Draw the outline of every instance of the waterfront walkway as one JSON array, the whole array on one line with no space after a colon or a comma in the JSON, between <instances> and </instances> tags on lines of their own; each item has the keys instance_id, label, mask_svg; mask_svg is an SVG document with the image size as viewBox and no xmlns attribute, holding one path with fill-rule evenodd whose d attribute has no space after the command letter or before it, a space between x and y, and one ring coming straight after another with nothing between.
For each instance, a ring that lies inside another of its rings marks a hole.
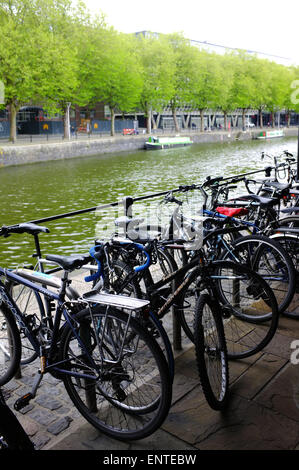
<instances>
[{"instance_id":1,"label":"waterfront walkway","mask_svg":"<svg viewBox=\"0 0 299 470\"><path fill-rule=\"evenodd\" d=\"M131 443L120 442L107 437L96 430L84 420L74 407L64 390L63 384L48 374L44 377L35 399L17 415L39 450L68 450L129 451L142 450L146 451L171 450L175 451L204 450L286 450L299 449L299 319L290 319L282 316L275 336L269 345L261 352L250 358L237 361L230 361L230 377L231 397L228 409L223 413L212 410L206 402L201 390L196 369L194 349L191 343L184 339L182 350L176 353L176 370L173 391L173 401L169 415L160 429L151 436L143 440ZM4 387L6 398L11 408L17 398L30 390L34 375L38 368L37 364L23 367L21 378L13 380ZM292 309L299 312L299 293L292 302ZM291 345L294 340L298 340L297 351L291 349ZM171 314L165 328L171 333ZM292 364L290 360L292 352L298 364Z\"/></svg>"}]
</instances>

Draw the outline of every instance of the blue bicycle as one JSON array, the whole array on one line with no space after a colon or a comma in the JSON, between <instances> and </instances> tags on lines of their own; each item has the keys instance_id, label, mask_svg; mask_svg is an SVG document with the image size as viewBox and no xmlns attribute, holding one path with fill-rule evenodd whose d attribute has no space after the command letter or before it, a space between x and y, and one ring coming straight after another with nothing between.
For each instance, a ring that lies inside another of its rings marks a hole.
<instances>
[{"instance_id":1,"label":"blue bicycle","mask_svg":"<svg viewBox=\"0 0 299 470\"><path fill-rule=\"evenodd\" d=\"M70 272L80 268L91 260L91 255L66 256L46 255L47 260L58 265L64 271L58 293L52 290L37 282L40 273L36 273L36 283L8 269L0 267L0 385L7 383L15 374L20 364L21 356L21 340L20 332L27 338L41 361L31 391L18 399L14 406L16 410L22 409L35 397L40 383L45 374L49 373L63 381L67 392L76 408L95 427L113 438L131 440L144 438L158 429L167 415L171 404L172 386L168 365L162 351L153 337L134 317L137 311L147 313L149 302L142 300L102 293L87 293L75 300L68 300L66 296ZM47 317L40 319L38 311L28 315L21 311L7 289L7 283L23 286L35 292L36 296L47 298L55 307L52 312L53 327L49 325ZM9 227L5 227L5 232L9 232Z\"/></svg>"}]
</instances>

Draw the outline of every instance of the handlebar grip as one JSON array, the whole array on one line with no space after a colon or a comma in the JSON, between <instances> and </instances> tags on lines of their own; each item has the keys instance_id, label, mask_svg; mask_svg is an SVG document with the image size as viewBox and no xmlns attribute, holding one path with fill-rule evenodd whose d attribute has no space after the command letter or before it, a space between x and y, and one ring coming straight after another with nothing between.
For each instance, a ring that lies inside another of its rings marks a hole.
<instances>
[{"instance_id":1,"label":"handlebar grip","mask_svg":"<svg viewBox=\"0 0 299 470\"><path fill-rule=\"evenodd\" d=\"M134 245L138 247L145 255L147 259L146 260L145 264L138 266L136 266L133 268L135 272L139 272L145 269L150 265L151 259L150 255L149 254L146 250L147 249L147 245L143 246L143 245L138 243L134 243Z\"/></svg>"},{"instance_id":2,"label":"handlebar grip","mask_svg":"<svg viewBox=\"0 0 299 470\"><path fill-rule=\"evenodd\" d=\"M98 267L98 268L97 272L94 273L89 276L87 276L84 278L85 282L90 282L96 280L100 277L102 269L101 267L101 263L97 257L96 255L97 251L96 249L98 248L102 248L102 246L101 245L97 245L95 246L90 248L89 252L90 256L96 260Z\"/></svg>"}]
</instances>

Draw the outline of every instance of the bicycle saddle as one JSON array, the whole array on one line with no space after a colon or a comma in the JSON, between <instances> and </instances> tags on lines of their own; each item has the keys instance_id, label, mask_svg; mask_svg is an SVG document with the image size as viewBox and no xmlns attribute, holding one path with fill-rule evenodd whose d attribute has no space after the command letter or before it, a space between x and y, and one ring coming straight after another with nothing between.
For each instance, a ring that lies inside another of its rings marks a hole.
<instances>
[{"instance_id":1,"label":"bicycle saddle","mask_svg":"<svg viewBox=\"0 0 299 470\"><path fill-rule=\"evenodd\" d=\"M283 209L281 209L281 211L282 213L291 214L294 212L297 213L299 213L299 207L297 206L292 206L294 207L290 207Z\"/></svg>"},{"instance_id":2,"label":"bicycle saddle","mask_svg":"<svg viewBox=\"0 0 299 470\"><path fill-rule=\"evenodd\" d=\"M269 182L271 181L265 183L266 188L267 187L272 187L277 189L278 190L282 191L290 188L291 184L287 184L276 182Z\"/></svg>"},{"instance_id":3,"label":"bicycle saddle","mask_svg":"<svg viewBox=\"0 0 299 470\"><path fill-rule=\"evenodd\" d=\"M122 216L115 219L115 225L126 229L129 224L131 228L134 227L135 227L144 221L144 219L142 218L135 217L131 218L127 216Z\"/></svg>"},{"instance_id":4,"label":"bicycle saddle","mask_svg":"<svg viewBox=\"0 0 299 470\"><path fill-rule=\"evenodd\" d=\"M43 226L40 226L33 223L22 223L17 225L9 226L3 226L1 230L4 236L8 236L12 233L28 233L32 235L35 235L41 232L49 233L50 231L47 227Z\"/></svg>"},{"instance_id":5,"label":"bicycle saddle","mask_svg":"<svg viewBox=\"0 0 299 470\"><path fill-rule=\"evenodd\" d=\"M73 271L73 270L81 268L81 267L92 259L90 255L88 254L82 254L66 256L56 255L51 255L51 254L44 257L49 261L51 261L57 264L67 271Z\"/></svg>"},{"instance_id":6,"label":"bicycle saddle","mask_svg":"<svg viewBox=\"0 0 299 470\"><path fill-rule=\"evenodd\" d=\"M268 198L253 194L247 194L245 195L240 196L235 200L246 200L250 201L250 200L258 202L262 206L269 206L274 205L278 203L278 199L276 198Z\"/></svg>"}]
</instances>

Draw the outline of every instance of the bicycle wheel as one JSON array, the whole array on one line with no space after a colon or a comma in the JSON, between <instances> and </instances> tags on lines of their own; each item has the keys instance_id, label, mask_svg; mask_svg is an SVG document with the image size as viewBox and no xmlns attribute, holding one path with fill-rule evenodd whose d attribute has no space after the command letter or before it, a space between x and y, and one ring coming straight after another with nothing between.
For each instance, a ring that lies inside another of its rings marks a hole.
<instances>
[{"instance_id":1,"label":"bicycle wheel","mask_svg":"<svg viewBox=\"0 0 299 470\"><path fill-rule=\"evenodd\" d=\"M287 233L283 234L279 233L271 236L271 239L273 239L277 242L287 251L291 258L293 262L296 272L296 291L292 300L287 309L283 311L283 315L292 318L299 318L298 303L299 281L299 236Z\"/></svg>"},{"instance_id":2,"label":"bicycle wheel","mask_svg":"<svg viewBox=\"0 0 299 470\"><path fill-rule=\"evenodd\" d=\"M80 335L92 356L94 364L83 354L77 339L70 327L66 326L61 339L60 359L68 364L69 373L74 373L75 377L67 374L62 378L68 394L79 412L95 427L106 434L117 439L132 440L144 438L154 432L162 424L168 413L171 404L172 386L167 364L163 354L157 343L151 336L137 321L123 313L112 308L96 307L91 310L87 308L75 316L76 325L76 332ZM80 374L84 374L86 378L81 378Z\"/></svg>"},{"instance_id":3,"label":"bicycle wheel","mask_svg":"<svg viewBox=\"0 0 299 470\"><path fill-rule=\"evenodd\" d=\"M204 294L200 296L196 305L194 320L194 338L197 367L203 392L207 401L211 408L218 410L224 409L228 403L229 380L228 360L227 353L226 344L220 309L215 301L213 301L209 295Z\"/></svg>"},{"instance_id":4,"label":"bicycle wheel","mask_svg":"<svg viewBox=\"0 0 299 470\"><path fill-rule=\"evenodd\" d=\"M112 293L135 297L138 298L147 299L147 286L153 282L153 277L159 279L163 274L167 275L174 266L171 257L168 253L161 250L159 253L159 263L155 264L151 273L143 272L138 277L132 277L134 272L131 266L120 260L115 261L111 272L107 271L104 282L105 289ZM164 354L167 360L172 378L174 377L174 359L171 345L167 334L160 319L156 318L155 314L152 309L147 318L136 312L135 317L153 336L158 343ZM95 289L101 290L103 284L99 283L98 288L96 284ZM173 291L171 287L165 287L169 294ZM161 298L164 304L164 294L168 295L164 290Z\"/></svg>"},{"instance_id":5,"label":"bicycle wheel","mask_svg":"<svg viewBox=\"0 0 299 470\"><path fill-rule=\"evenodd\" d=\"M291 302L295 292L296 272L291 258L284 248L278 243L271 238L260 235L253 235L236 239L231 245L230 249L223 251L221 258L225 260L229 259L244 264L262 276L265 281L269 284L275 295L278 305L279 313L283 312ZM263 319L267 319L266 314Z\"/></svg>"},{"instance_id":6,"label":"bicycle wheel","mask_svg":"<svg viewBox=\"0 0 299 470\"><path fill-rule=\"evenodd\" d=\"M284 227L295 228L299 228L299 215L292 215L288 216L278 220L278 226Z\"/></svg>"},{"instance_id":7,"label":"bicycle wheel","mask_svg":"<svg viewBox=\"0 0 299 470\"><path fill-rule=\"evenodd\" d=\"M26 317L33 331L37 333L41 325L42 319L45 319L45 311L43 303L39 293L28 287L21 284L11 283L8 288L11 296L20 310ZM21 364L24 365L28 364L34 361L38 356L29 340L26 336L22 327L20 330L22 349Z\"/></svg>"},{"instance_id":8,"label":"bicycle wheel","mask_svg":"<svg viewBox=\"0 0 299 470\"><path fill-rule=\"evenodd\" d=\"M244 265L226 261L214 261L209 267L209 279L211 282L210 288L221 304L223 323L229 359L235 359L248 357L258 352L266 346L272 339L276 331L278 324L279 314L277 302L272 290L264 279L259 275Z\"/></svg>"},{"instance_id":9,"label":"bicycle wheel","mask_svg":"<svg viewBox=\"0 0 299 470\"><path fill-rule=\"evenodd\" d=\"M16 373L20 364L21 354L21 344L20 335L12 313L6 305L2 302L0 306L0 386L5 384L11 380Z\"/></svg>"}]
</instances>

